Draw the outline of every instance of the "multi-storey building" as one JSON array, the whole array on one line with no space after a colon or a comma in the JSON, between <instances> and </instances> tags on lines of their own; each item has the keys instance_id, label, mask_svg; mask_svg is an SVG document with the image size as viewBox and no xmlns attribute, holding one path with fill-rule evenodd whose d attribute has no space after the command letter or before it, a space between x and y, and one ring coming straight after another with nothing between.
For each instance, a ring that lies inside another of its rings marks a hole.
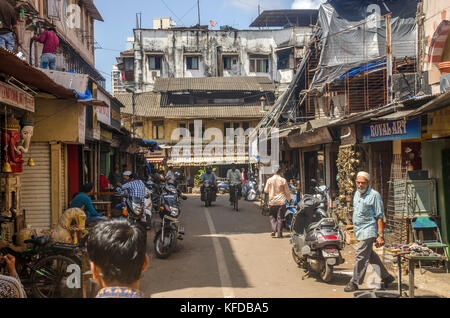
<instances>
[{"instance_id":1,"label":"multi-storey building","mask_svg":"<svg viewBox=\"0 0 450 318\"><path fill-rule=\"evenodd\" d=\"M169 19L154 19L155 29L134 29L134 50L125 52L121 56L124 62L124 73L131 72L130 67L134 66L134 79L136 90L145 92L152 91L157 78L220 77L265 76L274 82L277 88L282 92L292 80L296 68L303 57L304 48L313 32L312 24L316 23L317 15L317 10L286 10L274 13L280 20L273 20L268 26L276 28L266 29L238 30L228 27L223 27L219 30L211 30L206 26L184 27L174 27ZM296 24L285 27L284 13L295 11ZM133 58L134 64L126 64L129 58Z\"/></svg>"},{"instance_id":2,"label":"multi-storey building","mask_svg":"<svg viewBox=\"0 0 450 318\"><path fill-rule=\"evenodd\" d=\"M19 25L23 41L22 47L18 48L25 56L28 62L34 66L39 67L40 63L40 57L43 45L40 43L31 41L32 37L36 35L46 27L52 25L56 28L56 33L60 41L57 54L56 70L63 71L72 71L82 74L87 74L98 83L103 86L105 85L105 79L95 68L95 55L94 20L103 21L103 20L95 5L93 0L84 0L80 1L72 0L23 0L21 1L11 1L19 12L23 13Z\"/></svg>"}]
</instances>

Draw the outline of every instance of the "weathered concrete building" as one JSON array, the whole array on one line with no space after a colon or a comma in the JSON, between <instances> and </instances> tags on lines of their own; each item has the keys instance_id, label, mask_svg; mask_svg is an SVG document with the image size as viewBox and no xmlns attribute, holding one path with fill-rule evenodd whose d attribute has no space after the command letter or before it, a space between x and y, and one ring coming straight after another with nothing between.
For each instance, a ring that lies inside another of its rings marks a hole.
<instances>
[{"instance_id":1,"label":"weathered concrete building","mask_svg":"<svg viewBox=\"0 0 450 318\"><path fill-rule=\"evenodd\" d=\"M205 27L157 29L134 29L134 79L137 90L145 92L152 91L156 78L220 77L241 76L262 76L270 78L277 86L278 93L285 90L293 78L294 73L303 56L304 50L313 32L310 22L315 23L310 15L309 9L307 18L295 26L282 29L244 30L227 29L219 30L210 30Z\"/></svg>"}]
</instances>

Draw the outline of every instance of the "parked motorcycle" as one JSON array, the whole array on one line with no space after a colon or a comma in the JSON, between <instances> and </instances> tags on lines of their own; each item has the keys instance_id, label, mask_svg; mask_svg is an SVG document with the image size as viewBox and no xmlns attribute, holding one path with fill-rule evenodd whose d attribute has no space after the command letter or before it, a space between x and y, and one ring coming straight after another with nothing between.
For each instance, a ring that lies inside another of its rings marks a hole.
<instances>
[{"instance_id":1,"label":"parked motorcycle","mask_svg":"<svg viewBox=\"0 0 450 318\"><path fill-rule=\"evenodd\" d=\"M291 196L291 200L290 202L286 200L286 212L285 216L284 227L288 230L290 230L292 220L297 211L296 207L300 201L300 195L295 187L289 185L289 188Z\"/></svg>"},{"instance_id":2,"label":"parked motorcycle","mask_svg":"<svg viewBox=\"0 0 450 318\"><path fill-rule=\"evenodd\" d=\"M180 223L179 219L181 212L180 207L177 203L177 194L172 192L167 191L167 188L163 187L161 196L160 197L159 214L162 222L158 231L156 232L154 240L154 251L157 258L164 259L169 257L176 247L177 240L183 240L184 228ZM187 199L184 195L182 198Z\"/></svg>"},{"instance_id":3,"label":"parked motorcycle","mask_svg":"<svg viewBox=\"0 0 450 318\"><path fill-rule=\"evenodd\" d=\"M258 188L256 180L253 178L249 179L251 180L246 181L242 189L242 195L245 200L249 201L253 201L256 199L258 192Z\"/></svg>"},{"instance_id":4,"label":"parked motorcycle","mask_svg":"<svg viewBox=\"0 0 450 318\"><path fill-rule=\"evenodd\" d=\"M218 189L221 194L229 193L230 190L229 183L224 181L222 181L218 183Z\"/></svg>"},{"instance_id":5,"label":"parked motorcycle","mask_svg":"<svg viewBox=\"0 0 450 318\"><path fill-rule=\"evenodd\" d=\"M340 252L344 245L344 236L335 220L329 217L327 211L327 206L329 198L327 186L315 187L315 195L305 194L297 206L297 211L292 219L291 232L292 256L297 265L305 269L307 275L312 271L318 273L324 282L330 282L333 274L333 267L341 264L345 261L342 257Z\"/></svg>"},{"instance_id":6,"label":"parked motorcycle","mask_svg":"<svg viewBox=\"0 0 450 318\"><path fill-rule=\"evenodd\" d=\"M203 201L205 205L205 207L211 206L211 203L215 201L216 201L216 194L214 189L214 185L209 181L207 179L204 183L203 188L203 190L201 194L201 201Z\"/></svg>"}]
</instances>

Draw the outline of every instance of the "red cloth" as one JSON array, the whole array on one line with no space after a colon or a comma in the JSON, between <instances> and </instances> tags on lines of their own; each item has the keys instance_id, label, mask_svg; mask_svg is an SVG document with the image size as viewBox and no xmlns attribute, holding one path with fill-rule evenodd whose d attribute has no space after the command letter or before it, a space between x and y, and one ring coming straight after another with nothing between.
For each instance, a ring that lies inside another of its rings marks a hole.
<instances>
[{"instance_id":1,"label":"red cloth","mask_svg":"<svg viewBox=\"0 0 450 318\"><path fill-rule=\"evenodd\" d=\"M53 32L47 30L45 31L44 31L40 37L33 37L33 40L44 44L43 50L42 53L43 54L47 53L56 54L56 51L59 44L59 40L56 34Z\"/></svg>"},{"instance_id":2,"label":"red cloth","mask_svg":"<svg viewBox=\"0 0 450 318\"><path fill-rule=\"evenodd\" d=\"M102 192L106 189L108 189L109 185L109 183L105 175L100 175L100 189Z\"/></svg>"}]
</instances>

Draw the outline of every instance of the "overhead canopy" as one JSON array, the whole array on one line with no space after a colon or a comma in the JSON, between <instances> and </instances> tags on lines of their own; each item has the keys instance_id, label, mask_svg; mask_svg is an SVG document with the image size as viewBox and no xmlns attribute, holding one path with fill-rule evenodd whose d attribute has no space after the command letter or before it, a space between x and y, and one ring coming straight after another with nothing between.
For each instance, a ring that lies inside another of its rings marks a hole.
<instances>
[{"instance_id":1,"label":"overhead canopy","mask_svg":"<svg viewBox=\"0 0 450 318\"><path fill-rule=\"evenodd\" d=\"M6 76L10 75L24 84L31 87L33 89L51 94L57 97L61 98L76 99L76 93L57 83L39 69L34 67L17 57L11 52L1 47L0 48L0 73L4 73Z\"/></svg>"},{"instance_id":2,"label":"overhead canopy","mask_svg":"<svg viewBox=\"0 0 450 318\"><path fill-rule=\"evenodd\" d=\"M308 26L316 24L318 14L318 10L306 10L266 10L262 12L250 26L251 27L273 27L296 26Z\"/></svg>"}]
</instances>

